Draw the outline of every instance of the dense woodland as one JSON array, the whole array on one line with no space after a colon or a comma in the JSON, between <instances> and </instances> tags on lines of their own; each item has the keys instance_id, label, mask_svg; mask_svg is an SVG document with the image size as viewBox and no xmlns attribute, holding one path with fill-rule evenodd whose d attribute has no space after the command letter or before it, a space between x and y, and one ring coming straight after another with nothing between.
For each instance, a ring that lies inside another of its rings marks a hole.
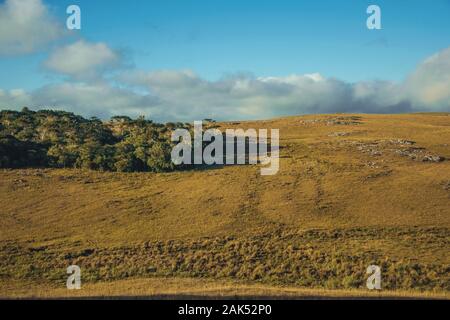
<instances>
[{"instance_id":1,"label":"dense woodland","mask_svg":"<svg viewBox=\"0 0 450 320\"><path fill-rule=\"evenodd\" d=\"M182 123L169 123L163 124L155 123L142 117L134 119L124 116L116 116L105 122L95 118L87 119L72 113L62 111L42 110L35 112L25 108L21 112L8 110L0 111L0 168L46 167L61 168L83 168L96 170L128 172L139 171L164 172L173 170L174 166L171 161L170 154L172 147L170 136L173 129L182 128L190 129L190 125Z\"/></svg>"}]
</instances>

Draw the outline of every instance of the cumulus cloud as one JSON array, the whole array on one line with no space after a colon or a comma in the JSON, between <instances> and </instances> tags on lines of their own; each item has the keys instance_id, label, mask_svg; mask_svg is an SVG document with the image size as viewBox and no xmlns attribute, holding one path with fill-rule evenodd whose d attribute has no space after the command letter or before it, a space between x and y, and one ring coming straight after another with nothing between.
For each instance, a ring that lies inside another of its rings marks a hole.
<instances>
[{"instance_id":1,"label":"cumulus cloud","mask_svg":"<svg viewBox=\"0 0 450 320\"><path fill-rule=\"evenodd\" d=\"M49 109L64 110L83 115L87 117L96 116L102 118L108 118L115 115L127 115L135 117L142 115L155 119L166 119L166 114L164 109L159 103L158 97L151 95L134 92L133 90L125 89L109 84L103 81L86 83L80 82L66 82L57 84L48 85L28 93L22 89L4 90L0 89L0 110L4 109L19 110L24 107L28 107L31 109Z\"/></svg>"},{"instance_id":2,"label":"cumulus cloud","mask_svg":"<svg viewBox=\"0 0 450 320\"><path fill-rule=\"evenodd\" d=\"M107 70L116 67L120 64L121 58L119 54L103 43L90 43L83 40L76 41L77 42L58 48L52 53L44 64L48 69L66 75L79 79L85 79L94 78L101 74Z\"/></svg>"},{"instance_id":3,"label":"cumulus cloud","mask_svg":"<svg viewBox=\"0 0 450 320\"><path fill-rule=\"evenodd\" d=\"M141 72L124 74L120 79L131 85L143 87L158 97L166 112L174 116L207 117L219 119L254 119L285 115L312 113L357 112L392 112L397 108L401 108L400 112L412 111L409 104L404 102L400 93L401 86L394 83L377 81L352 84L344 81L332 78L326 78L318 74L292 75L284 77L256 77L249 75L241 75L229 76L216 81L206 81L191 71L161 71L145 73Z\"/></svg>"},{"instance_id":4,"label":"cumulus cloud","mask_svg":"<svg viewBox=\"0 0 450 320\"><path fill-rule=\"evenodd\" d=\"M23 54L30 53L41 48L50 42L60 37L64 33L63 28L49 12L46 6L39 0L6 0L6 3L0 5L0 54L4 55Z\"/></svg>"},{"instance_id":5,"label":"cumulus cloud","mask_svg":"<svg viewBox=\"0 0 450 320\"><path fill-rule=\"evenodd\" d=\"M326 78L319 74L292 75L284 77L256 77L246 74L241 74L225 77L216 81L205 80L189 70L179 71L133 72L122 75L120 80L134 86L140 86L158 97L167 114L174 117L195 118L209 117L219 119L257 119L285 115L316 113L350 112L355 113L396 113L426 111L450 111L450 47L426 59L401 83L386 81L368 81L352 83L333 78Z\"/></svg>"},{"instance_id":6,"label":"cumulus cloud","mask_svg":"<svg viewBox=\"0 0 450 320\"><path fill-rule=\"evenodd\" d=\"M33 106L44 106L48 108L62 109L87 116L97 116L103 118L108 118L115 115L128 115L132 116L145 115L159 115L155 109L158 105L158 98L154 96L136 93L132 91L116 87L104 82L90 83L73 83L67 82L65 83L46 86L37 90L32 93Z\"/></svg>"},{"instance_id":7,"label":"cumulus cloud","mask_svg":"<svg viewBox=\"0 0 450 320\"><path fill-rule=\"evenodd\" d=\"M138 71L123 72L112 82L108 81L68 82L45 87L30 93L16 91L17 100L12 92L0 94L0 103L7 100L10 106L23 106L23 102L29 101L31 107L50 107L61 108L88 116L95 115L103 117L120 114L135 116L144 114L158 121L188 121L206 118L213 118L218 120L261 119L277 116L313 113L334 113L338 112L359 113L395 113L425 111L450 111L450 47L434 55L424 61L401 83L385 81L371 81L352 83L337 79L324 77L319 74L292 75L283 77L257 77L247 74L230 75L214 81L204 79L190 70L173 71L167 70L150 72ZM91 67L109 65L101 59Z\"/></svg>"},{"instance_id":8,"label":"cumulus cloud","mask_svg":"<svg viewBox=\"0 0 450 320\"><path fill-rule=\"evenodd\" d=\"M33 103L31 95L26 92L25 90L21 89L4 90L0 89L0 107L3 108L13 108L15 109L31 105Z\"/></svg>"},{"instance_id":9,"label":"cumulus cloud","mask_svg":"<svg viewBox=\"0 0 450 320\"><path fill-rule=\"evenodd\" d=\"M405 83L405 96L409 98L425 110L437 110L448 111L450 107L450 48L447 48L433 55L420 64L417 68L408 78Z\"/></svg>"}]
</instances>

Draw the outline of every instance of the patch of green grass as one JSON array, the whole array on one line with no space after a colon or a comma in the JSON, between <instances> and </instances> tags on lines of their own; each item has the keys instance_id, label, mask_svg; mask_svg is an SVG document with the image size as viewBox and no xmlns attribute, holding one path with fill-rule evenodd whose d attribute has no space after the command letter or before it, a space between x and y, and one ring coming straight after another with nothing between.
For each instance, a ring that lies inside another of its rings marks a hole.
<instances>
[{"instance_id":1,"label":"patch of green grass","mask_svg":"<svg viewBox=\"0 0 450 320\"><path fill-rule=\"evenodd\" d=\"M26 280L41 280L63 282L66 278L65 268L73 263L82 267L83 281L92 283L125 279L129 278L162 276L169 277L184 277L251 281L267 284L292 285L307 287L336 289L365 288L367 266L373 264L381 266L383 288L393 290L450 290L450 267L444 263L428 262L401 258L398 252L392 253L378 245L381 240L399 245L403 242L412 240L415 247L428 246L429 241L434 239L434 246L442 248L442 255L449 244L450 230L445 228L403 228L381 229L366 228L368 229L322 230L313 230L302 232L291 230L284 230L276 234L269 233L251 237L242 237L208 238L193 240L148 241L137 245L120 247L83 249L66 251L62 248L49 246L39 250L10 243L0 249L0 272L2 278ZM355 246L355 241L360 241L359 246Z\"/></svg>"}]
</instances>

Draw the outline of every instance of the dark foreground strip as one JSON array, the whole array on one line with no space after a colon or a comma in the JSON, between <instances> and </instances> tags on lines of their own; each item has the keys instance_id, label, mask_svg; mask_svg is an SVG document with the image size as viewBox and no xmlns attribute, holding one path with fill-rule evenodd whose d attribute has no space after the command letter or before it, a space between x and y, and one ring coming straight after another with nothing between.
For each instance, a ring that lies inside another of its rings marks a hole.
<instances>
[{"instance_id":1,"label":"dark foreground strip","mask_svg":"<svg viewBox=\"0 0 450 320\"><path fill-rule=\"evenodd\" d=\"M368 317L373 318L384 319L397 313L404 318L424 309L435 312L448 307L448 301L434 300L383 299L374 299L370 300L362 298L354 299L337 298L326 300L321 297L302 297L303 300L272 300L261 297L254 297L255 299L220 300L213 297L207 300L198 300L199 297L193 296L182 297L187 300L170 300L175 296L160 296L158 300L146 300L150 297L133 297L105 299L105 297L70 300L17 300L1 301L0 308L5 315L9 312L15 316L32 312L33 318L40 315L47 319L53 315L57 318L75 317L79 319L91 318L98 312L102 317L111 315L119 318L137 315L144 319L279 319L309 319L331 315L332 319L339 315L343 315L346 319L353 316L359 319Z\"/></svg>"}]
</instances>

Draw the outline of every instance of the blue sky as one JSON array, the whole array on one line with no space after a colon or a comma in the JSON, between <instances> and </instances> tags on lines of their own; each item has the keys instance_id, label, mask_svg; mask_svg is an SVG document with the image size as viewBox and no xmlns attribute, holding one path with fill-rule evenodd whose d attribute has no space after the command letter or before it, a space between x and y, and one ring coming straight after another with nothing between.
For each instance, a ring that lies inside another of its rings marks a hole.
<instances>
[{"instance_id":1,"label":"blue sky","mask_svg":"<svg viewBox=\"0 0 450 320\"><path fill-rule=\"evenodd\" d=\"M81 39L90 43L103 43L120 55L123 65L132 70L146 72L162 70L192 70L199 79L213 83L225 77L240 74L251 74L255 77L283 77L318 73L325 78L335 78L348 83L383 80L401 83L428 57L450 47L450 0L396 0L378 1L350 0L346 1L230 0L163 1L145 0L112 1L102 0L49 0L42 3L48 9L48 14L63 23L66 17L65 8L71 4L79 4L82 14L82 30L60 38L30 53L0 56L0 88L4 90L20 89L31 91L66 80L66 75L48 71L43 63L57 46L62 46ZM382 30L367 30L366 25L366 7L372 3L380 6L382 14Z\"/></svg>"}]
</instances>

